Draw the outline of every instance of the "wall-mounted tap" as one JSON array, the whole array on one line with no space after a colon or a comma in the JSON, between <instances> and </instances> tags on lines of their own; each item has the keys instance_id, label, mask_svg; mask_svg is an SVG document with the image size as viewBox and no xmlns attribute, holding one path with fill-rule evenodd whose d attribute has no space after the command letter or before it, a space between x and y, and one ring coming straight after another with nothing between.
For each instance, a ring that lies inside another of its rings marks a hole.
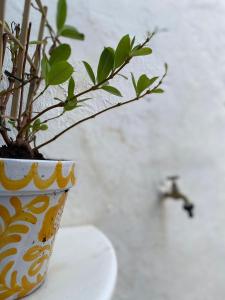
<instances>
[{"instance_id":1,"label":"wall-mounted tap","mask_svg":"<svg viewBox=\"0 0 225 300\"><path fill-rule=\"evenodd\" d=\"M180 190L178 186L177 181L179 178L179 176L171 176L167 177L167 179L170 183L170 185L169 190L161 192L161 199L165 199L170 198L170 199L179 200L183 201L183 208L187 213L190 218L194 217L194 204L188 199L186 195L183 194Z\"/></svg>"}]
</instances>

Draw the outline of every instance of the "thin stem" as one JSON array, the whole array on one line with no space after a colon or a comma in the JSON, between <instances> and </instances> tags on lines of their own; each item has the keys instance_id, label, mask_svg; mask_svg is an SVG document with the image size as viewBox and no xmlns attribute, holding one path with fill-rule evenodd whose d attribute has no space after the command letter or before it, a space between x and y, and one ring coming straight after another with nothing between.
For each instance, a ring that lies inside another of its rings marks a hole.
<instances>
[{"instance_id":1,"label":"thin stem","mask_svg":"<svg viewBox=\"0 0 225 300\"><path fill-rule=\"evenodd\" d=\"M2 24L4 23L5 7L5 0L1 0L0 3L0 19L2 23L0 26L0 78L1 80L2 72L3 56L3 39L4 29Z\"/></svg>"},{"instance_id":2,"label":"thin stem","mask_svg":"<svg viewBox=\"0 0 225 300\"><path fill-rule=\"evenodd\" d=\"M9 138L6 130L4 129L0 129L0 133L2 137L6 144L6 145L10 145L11 143L11 142L10 138Z\"/></svg>"},{"instance_id":3,"label":"thin stem","mask_svg":"<svg viewBox=\"0 0 225 300\"><path fill-rule=\"evenodd\" d=\"M62 135L71 129L75 127L84 122L94 118L99 115L104 113L115 108L126 105L133 102L137 101L140 99L145 97L145 96L150 94L162 84L164 79L167 74L167 65L165 65L165 71L163 75L157 84L151 89L146 90L143 94L135 97L131 99L124 102L119 102L116 104L97 112L97 113L92 114L92 115L80 120L77 122L66 128L62 131L56 135L52 138L36 147L35 150L37 150L45 146L59 138Z\"/></svg>"},{"instance_id":4,"label":"thin stem","mask_svg":"<svg viewBox=\"0 0 225 300\"><path fill-rule=\"evenodd\" d=\"M46 85L44 89L33 99L32 104L41 96L45 93L46 90L48 89L49 85Z\"/></svg>"},{"instance_id":5,"label":"thin stem","mask_svg":"<svg viewBox=\"0 0 225 300\"><path fill-rule=\"evenodd\" d=\"M59 138L62 135L71 129L88 120L95 118L95 117L108 111L121 106L126 105L133 102L138 100L142 98L149 93L145 92L142 96L133 98L133 99L128 100L124 102L118 102L118 103L114 105L97 112L83 119L82 119L68 127L59 133L49 140L41 144L35 148L37 150L43 147Z\"/></svg>"},{"instance_id":6,"label":"thin stem","mask_svg":"<svg viewBox=\"0 0 225 300\"><path fill-rule=\"evenodd\" d=\"M26 63L27 59L26 59L28 51L29 46L29 42L31 29L31 23L29 23L29 25L27 33L26 48L25 47L24 59L22 69L22 81L24 81L24 75ZM21 87L20 100L19 108L18 123L18 128L20 128L21 120L22 108L23 106L24 86Z\"/></svg>"},{"instance_id":7,"label":"thin stem","mask_svg":"<svg viewBox=\"0 0 225 300\"><path fill-rule=\"evenodd\" d=\"M25 0L24 8L23 13L23 17L20 36L20 41L23 46L23 49L20 48L17 60L17 72L16 77L21 78L22 76L23 62L25 51L27 35L27 31L29 19L30 8L31 0ZM17 115L18 108L19 94L19 90L16 90L13 96L12 102L11 113L12 117L16 117ZM17 82L15 82L15 86L17 86L20 84Z\"/></svg>"},{"instance_id":8,"label":"thin stem","mask_svg":"<svg viewBox=\"0 0 225 300\"><path fill-rule=\"evenodd\" d=\"M38 77L33 77L29 79L25 81L24 80L22 84L16 87L8 89L4 91L0 92L0 96L2 96L13 93L14 91L21 88L35 79L38 79Z\"/></svg>"},{"instance_id":9,"label":"thin stem","mask_svg":"<svg viewBox=\"0 0 225 300\"><path fill-rule=\"evenodd\" d=\"M4 31L9 35L10 39L14 41L19 47L20 49L24 50L24 46L21 43L11 32L5 24L4 25ZM27 59L29 63L33 68L34 66L33 62L30 56L29 55L28 53L27 55ZM2 23L0 20L0 25L2 25Z\"/></svg>"},{"instance_id":10,"label":"thin stem","mask_svg":"<svg viewBox=\"0 0 225 300\"><path fill-rule=\"evenodd\" d=\"M113 79L130 61L133 57L131 56L126 59L126 60L120 67L112 72L106 79L99 83L95 85L94 85L88 89L79 93L76 95L74 96L77 98L92 91L94 91L100 88L103 84L109 80ZM64 103L57 103L57 104L50 106L45 109L32 118L29 122L22 127L18 134L20 136L22 131L26 130L31 123L42 116L42 115L51 110L59 107L63 107ZM150 40L153 36L152 34L151 36L146 38L146 39L140 46L140 48L144 47ZM36 100L35 98L34 101Z\"/></svg>"},{"instance_id":11,"label":"thin stem","mask_svg":"<svg viewBox=\"0 0 225 300\"><path fill-rule=\"evenodd\" d=\"M52 27L49 23L46 17L46 14L43 6L41 0L35 0L40 12L41 12L42 15L45 16L45 23L47 28L48 28L51 38L53 42L54 45L57 41L58 44L61 44L60 40L59 40L57 35Z\"/></svg>"},{"instance_id":12,"label":"thin stem","mask_svg":"<svg viewBox=\"0 0 225 300\"><path fill-rule=\"evenodd\" d=\"M34 63L35 69L31 68L31 73L35 76L39 75L38 74L39 65L40 59L41 46L39 43L36 47L34 55ZM47 7L45 6L43 7L44 13L42 16L40 23L38 37L38 41L42 40L43 39L44 29L45 21L46 23ZM34 95L36 80L30 84L27 100L26 110L31 110L30 105L31 101L32 102Z\"/></svg>"},{"instance_id":13,"label":"thin stem","mask_svg":"<svg viewBox=\"0 0 225 300\"><path fill-rule=\"evenodd\" d=\"M5 33L3 35L3 49L2 60L2 64L3 66L5 54L8 40L8 35L9 34Z\"/></svg>"},{"instance_id":14,"label":"thin stem","mask_svg":"<svg viewBox=\"0 0 225 300\"><path fill-rule=\"evenodd\" d=\"M64 111L58 115L54 117L49 118L43 121L42 123L48 123L48 122L56 119L60 117L64 114Z\"/></svg>"}]
</instances>

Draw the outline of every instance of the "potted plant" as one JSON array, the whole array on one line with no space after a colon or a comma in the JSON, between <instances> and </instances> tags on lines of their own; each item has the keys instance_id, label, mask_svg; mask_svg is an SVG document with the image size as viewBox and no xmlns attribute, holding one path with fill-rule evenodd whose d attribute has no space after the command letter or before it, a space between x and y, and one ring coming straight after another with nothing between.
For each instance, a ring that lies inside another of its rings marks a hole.
<instances>
[{"instance_id":1,"label":"potted plant","mask_svg":"<svg viewBox=\"0 0 225 300\"><path fill-rule=\"evenodd\" d=\"M0 100L0 132L3 144L0 148L0 299L18 299L27 295L40 286L46 276L48 261L52 251L55 235L59 226L60 219L68 190L75 182L73 161L52 160L44 158L40 151L43 147L57 139L70 129L107 111L136 101L140 101L147 95L163 92L161 86L167 73L167 67L165 63L165 73L160 77L149 77L144 73L136 80L131 72L131 80L135 93L134 97L125 101L120 101L85 117L71 125L44 142L38 144L38 134L47 131L49 126L57 119L73 110L77 110L88 101L96 101L88 96L90 92L99 91L110 93L118 97L122 97L121 92L110 83L117 75L127 79L121 72L135 57L149 55L153 52L147 45L155 34L150 32L142 43L135 43L135 37L131 39L129 35L123 36L115 49L105 46L100 56L96 73L87 61L83 61L84 69L90 78L90 85L87 89L80 91L76 89L73 75L74 69L69 60L71 53L70 45L61 41L62 37L80 40L84 40L84 35L74 27L66 24L67 8L66 0L59 0L57 5L56 30L49 23L47 17L47 7L42 5L41 0L37 0L33 3L29 0L25 0L22 21L21 25L13 23L9 24L4 20L5 4L6 0L0 0L0 79L1 83ZM65 85L67 92L65 98L54 98L54 104L43 100L46 92L51 86ZM31 39L32 23L29 18L31 8L36 10L40 17L40 23L38 36L36 40ZM43 108L37 112L38 102L43 103ZM6 57L10 57L10 65L5 63ZM54 112L55 116L49 118L48 112Z\"/></svg>"}]
</instances>

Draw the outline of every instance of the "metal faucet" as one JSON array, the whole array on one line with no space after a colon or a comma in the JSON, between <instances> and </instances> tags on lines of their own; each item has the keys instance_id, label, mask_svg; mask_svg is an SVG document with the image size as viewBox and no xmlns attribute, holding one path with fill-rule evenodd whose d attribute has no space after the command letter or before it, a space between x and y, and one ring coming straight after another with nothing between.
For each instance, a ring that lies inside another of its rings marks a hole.
<instances>
[{"instance_id":1,"label":"metal faucet","mask_svg":"<svg viewBox=\"0 0 225 300\"><path fill-rule=\"evenodd\" d=\"M179 178L179 176L170 176L166 178L171 182L171 186L169 191L167 192L163 192L162 195L162 199L164 199L171 198L175 200L179 200L183 201L183 208L187 213L190 218L193 218L194 216L194 204L188 199L186 195L183 194L180 190L178 186L177 181Z\"/></svg>"}]
</instances>

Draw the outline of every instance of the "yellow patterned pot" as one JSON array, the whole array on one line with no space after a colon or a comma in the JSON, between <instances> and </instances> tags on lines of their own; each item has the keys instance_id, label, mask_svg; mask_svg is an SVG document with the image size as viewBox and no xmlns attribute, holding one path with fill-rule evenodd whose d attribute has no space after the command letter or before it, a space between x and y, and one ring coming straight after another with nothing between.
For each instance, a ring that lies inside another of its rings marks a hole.
<instances>
[{"instance_id":1,"label":"yellow patterned pot","mask_svg":"<svg viewBox=\"0 0 225 300\"><path fill-rule=\"evenodd\" d=\"M71 161L45 161L6 159L0 159L0 300L6 300L19 299L29 294L39 287L43 282L45 278L47 270L48 262L52 252L55 235L58 229L60 220L67 194L68 189L75 184L74 169L74 163Z\"/></svg>"}]
</instances>

